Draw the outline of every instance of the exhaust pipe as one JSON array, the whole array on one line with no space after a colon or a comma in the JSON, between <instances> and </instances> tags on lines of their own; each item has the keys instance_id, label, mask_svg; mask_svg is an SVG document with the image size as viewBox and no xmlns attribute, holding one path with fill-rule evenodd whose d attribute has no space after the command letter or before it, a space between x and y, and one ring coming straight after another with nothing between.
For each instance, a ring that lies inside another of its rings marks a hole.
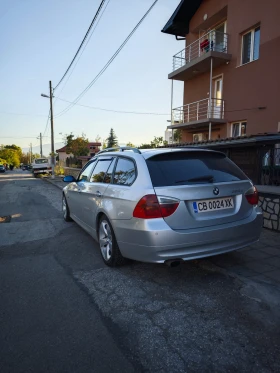
<instances>
[{"instance_id":1,"label":"exhaust pipe","mask_svg":"<svg viewBox=\"0 0 280 373\"><path fill-rule=\"evenodd\" d=\"M170 267L177 267L181 264L183 260L181 259L169 259L171 260L166 260L165 263L167 265Z\"/></svg>"}]
</instances>

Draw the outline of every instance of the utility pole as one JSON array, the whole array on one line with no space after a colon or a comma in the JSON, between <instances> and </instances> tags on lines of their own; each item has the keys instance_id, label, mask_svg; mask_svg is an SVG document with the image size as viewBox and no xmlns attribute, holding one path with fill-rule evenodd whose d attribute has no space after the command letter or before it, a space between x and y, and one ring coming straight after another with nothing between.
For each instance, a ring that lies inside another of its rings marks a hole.
<instances>
[{"instance_id":1,"label":"utility pole","mask_svg":"<svg viewBox=\"0 0 280 373\"><path fill-rule=\"evenodd\" d=\"M42 148L42 133L40 133L40 153L41 159L43 157Z\"/></svg>"},{"instance_id":2,"label":"utility pole","mask_svg":"<svg viewBox=\"0 0 280 373\"><path fill-rule=\"evenodd\" d=\"M32 143L30 143L30 164L32 164Z\"/></svg>"},{"instance_id":3,"label":"utility pole","mask_svg":"<svg viewBox=\"0 0 280 373\"><path fill-rule=\"evenodd\" d=\"M54 169L55 165L54 148L54 138L53 121L53 105L52 101L53 97L52 87L52 83L53 82L49 81L50 96L50 111L51 129L51 154L52 172L52 177L54 180Z\"/></svg>"}]
</instances>

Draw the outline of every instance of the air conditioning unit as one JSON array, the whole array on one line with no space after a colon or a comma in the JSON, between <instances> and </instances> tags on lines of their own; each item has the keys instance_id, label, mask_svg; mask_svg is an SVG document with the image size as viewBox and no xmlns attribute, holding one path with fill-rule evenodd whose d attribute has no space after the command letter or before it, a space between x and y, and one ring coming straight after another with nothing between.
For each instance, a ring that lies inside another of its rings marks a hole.
<instances>
[{"instance_id":1,"label":"air conditioning unit","mask_svg":"<svg viewBox=\"0 0 280 373\"><path fill-rule=\"evenodd\" d=\"M197 142L202 141L202 133L198 133L200 134L193 134L193 142Z\"/></svg>"},{"instance_id":2,"label":"air conditioning unit","mask_svg":"<svg viewBox=\"0 0 280 373\"><path fill-rule=\"evenodd\" d=\"M208 139L208 138L207 134L203 133L199 133L197 134L193 134L193 142L198 142L203 141Z\"/></svg>"}]
</instances>

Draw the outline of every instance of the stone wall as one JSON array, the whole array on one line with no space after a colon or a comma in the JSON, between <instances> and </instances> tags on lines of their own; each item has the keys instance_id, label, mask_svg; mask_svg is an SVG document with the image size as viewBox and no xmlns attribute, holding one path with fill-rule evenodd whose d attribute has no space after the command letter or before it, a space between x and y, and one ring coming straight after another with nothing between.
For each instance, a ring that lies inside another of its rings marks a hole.
<instances>
[{"instance_id":1,"label":"stone wall","mask_svg":"<svg viewBox=\"0 0 280 373\"><path fill-rule=\"evenodd\" d=\"M74 168L64 167L64 174L65 176L70 175L75 176L73 177L77 178L81 170L80 168Z\"/></svg>"},{"instance_id":2,"label":"stone wall","mask_svg":"<svg viewBox=\"0 0 280 373\"><path fill-rule=\"evenodd\" d=\"M260 194L259 199L259 206L262 208L263 212L264 224L262 225L266 228L280 232L280 195L275 195L266 193L264 194Z\"/></svg>"}]
</instances>

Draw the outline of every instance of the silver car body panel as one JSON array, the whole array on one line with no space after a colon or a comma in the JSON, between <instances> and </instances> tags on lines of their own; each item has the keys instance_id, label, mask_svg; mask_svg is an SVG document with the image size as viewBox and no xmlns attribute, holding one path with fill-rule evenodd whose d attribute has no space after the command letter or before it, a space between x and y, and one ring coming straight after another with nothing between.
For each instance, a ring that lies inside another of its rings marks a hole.
<instances>
[{"instance_id":1,"label":"silver car body panel","mask_svg":"<svg viewBox=\"0 0 280 373\"><path fill-rule=\"evenodd\" d=\"M137 169L137 177L132 186L84 181L70 183L63 190L67 200L71 217L97 241L98 220L101 214L105 214L111 222L121 253L125 257L140 261L161 263L169 259L181 259L186 260L218 254L238 249L251 244L259 239L262 223L262 214L260 209L249 204L244 195L247 190L251 188L252 184L249 179L233 182L193 185L182 185L167 187L153 187L146 160L160 153L195 151L212 153L211 150L191 149L161 149L141 150L142 154L130 152L109 152L98 157L125 157L134 161ZM180 202L177 211L167 218L141 219L132 217L134 209L141 197L150 194L155 194L163 196L177 198ZM215 198L232 197L234 201L234 208L231 209L195 214L192 207L192 201L214 198L213 189L217 185L219 189L219 195Z\"/></svg>"},{"instance_id":2,"label":"silver car body panel","mask_svg":"<svg viewBox=\"0 0 280 373\"><path fill-rule=\"evenodd\" d=\"M121 252L126 257L145 262L151 262L162 263L170 259L184 259L182 260L194 259L219 254L243 248L257 241L258 241L262 224L262 213L257 207L249 217L243 220L217 226L186 230L172 230L167 224L164 219L154 219L148 220L132 219L128 222L120 221L114 221L113 226Z\"/></svg>"}]
</instances>

